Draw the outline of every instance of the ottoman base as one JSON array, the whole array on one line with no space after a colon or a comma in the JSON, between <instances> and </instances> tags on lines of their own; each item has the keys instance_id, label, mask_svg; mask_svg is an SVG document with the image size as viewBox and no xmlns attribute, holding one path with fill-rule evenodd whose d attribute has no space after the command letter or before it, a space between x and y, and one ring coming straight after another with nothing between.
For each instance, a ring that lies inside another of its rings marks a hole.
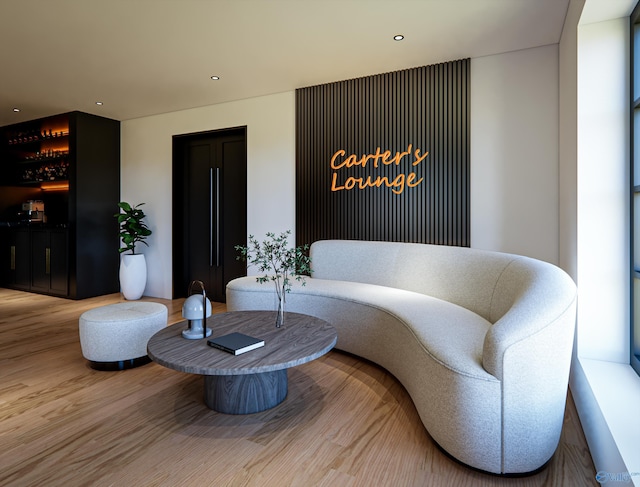
<instances>
[{"instance_id":1,"label":"ottoman base","mask_svg":"<svg viewBox=\"0 0 640 487\"><path fill-rule=\"evenodd\" d=\"M100 362L88 360L89 366L93 369L101 371L118 371L130 369L145 365L151 362L151 359L147 356L146 356L125 360L110 362Z\"/></svg>"}]
</instances>

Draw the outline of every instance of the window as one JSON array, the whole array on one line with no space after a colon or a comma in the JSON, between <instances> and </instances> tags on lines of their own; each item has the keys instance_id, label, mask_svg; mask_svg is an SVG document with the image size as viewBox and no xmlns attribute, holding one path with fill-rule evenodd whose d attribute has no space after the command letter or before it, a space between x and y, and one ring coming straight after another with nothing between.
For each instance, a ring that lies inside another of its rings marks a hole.
<instances>
[{"instance_id":1,"label":"window","mask_svg":"<svg viewBox=\"0 0 640 487\"><path fill-rule=\"evenodd\" d=\"M631 58L630 62L631 84L631 121L630 151L631 157L631 193L630 210L631 220L630 224L631 252L630 260L631 264L631 341L630 360L631 364L638 374L640 374L640 3L634 9L631 15L631 40L630 45Z\"/></svg>"}]
</instances>

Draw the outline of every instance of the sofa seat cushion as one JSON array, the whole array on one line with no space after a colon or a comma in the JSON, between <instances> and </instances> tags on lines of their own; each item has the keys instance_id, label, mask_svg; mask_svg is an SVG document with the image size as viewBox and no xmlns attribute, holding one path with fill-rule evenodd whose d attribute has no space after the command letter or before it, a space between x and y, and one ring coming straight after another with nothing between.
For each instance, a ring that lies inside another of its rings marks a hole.
<instances>
[{"instance_id":1,"label":"sofa seat cushion","mask_svg":"<svg viewBox=\"0 0 640 487\"><path fill-rule=\"evenodd\" d=\"M478 315L462 307L446 301L419 293L388 287L363 283L311 278L306 278L304 286L298 282L294 283L290 294L285 297L288 303L286 309L314 315L323 316L322 310L304 309L314 304L308 297L316 296L323 299L320 306L326 306L327 298L333 302L334 312L342 307L346 317L349 316L348 302L364 306L374 308L379 312L392 316L399 325L404 327L412 334L423 349L436 361L455 372L483 380L497 380L482 367L482 353L485 336L492 324ZM256 300L255 292L268 296L276 293L271 285L257 283L255 277L246 277L229 282L228 287L235 299L241 299L269 310L272 299ZM362 340L382 340L382 331L378 330L374 322L368 328L368 336L361 336ZM337 348L352 352L342 339L339 332ZM238 292L246 292L245 300L238 296ZM302 300L299 304L298 295Z\"/></svg>"}]
</instances>

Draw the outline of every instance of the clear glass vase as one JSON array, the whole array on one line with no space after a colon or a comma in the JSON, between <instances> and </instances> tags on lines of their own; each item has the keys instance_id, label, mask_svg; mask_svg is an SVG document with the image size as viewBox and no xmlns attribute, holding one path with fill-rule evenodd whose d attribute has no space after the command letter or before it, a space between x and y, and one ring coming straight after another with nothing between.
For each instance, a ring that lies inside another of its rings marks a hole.
<instances>
[{"instance_id":1,"label":"clear glass vase","mask_svg":"<svg viewBox=\"0 0 640 487\"><path fill-rule=\"evenodd\" d=\"M277 328L281 327L284 323L285 301L285 296L284 291L277 295L278 306L277 310L275 327Z\"/></svg>"}]
</instances>

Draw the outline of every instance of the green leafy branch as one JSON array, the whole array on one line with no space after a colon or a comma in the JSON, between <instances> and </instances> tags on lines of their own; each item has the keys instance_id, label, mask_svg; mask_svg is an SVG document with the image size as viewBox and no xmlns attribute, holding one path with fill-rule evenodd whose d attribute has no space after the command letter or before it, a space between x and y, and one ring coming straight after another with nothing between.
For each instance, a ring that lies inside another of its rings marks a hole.
<instances>
[{"instance_id":1,"label":"green leafy branch","mask_svg":"<svg viewBox=\"0 0 640 487\"><path fill-rule=\"evenodd\" d=\"M249 266L257 266L260 271L266 273L262 276L258 276L256 280L260 283L274 282L279 300L283 300L285 293L291 292L292 278L305 284L305 276L311 274L311 260L307 253L309 245L298 246L294 248L289 246L288 239L291 234L291 230L287 230L278 236L274 233L266 233L266 239L260 242L252 235L249 236L249 246L236 245L235 249L241 254L236 259L246 261Z\"/></svg>"}]
</instances>

